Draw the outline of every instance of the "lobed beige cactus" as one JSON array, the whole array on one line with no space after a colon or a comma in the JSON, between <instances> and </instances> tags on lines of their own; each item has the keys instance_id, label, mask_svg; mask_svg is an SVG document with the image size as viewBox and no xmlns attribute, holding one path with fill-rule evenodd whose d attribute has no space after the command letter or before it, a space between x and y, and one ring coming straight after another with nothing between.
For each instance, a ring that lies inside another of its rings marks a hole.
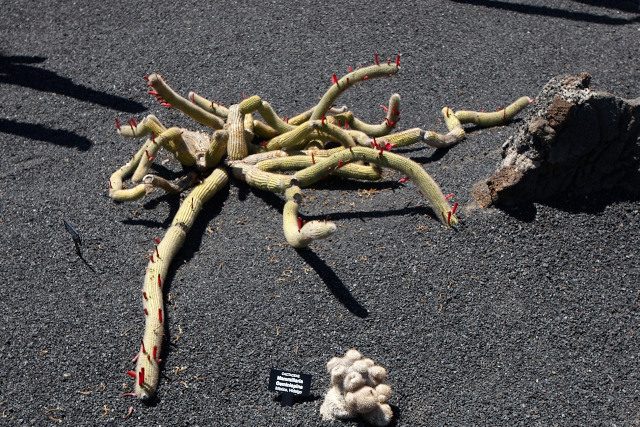
<instances>
[{"instance_id":1,"label":"lobed beige cactus","mask_svg":"<svg viewBox=\"0 0 640 427\"><path fill-rule=\"evenodd\" d=\"M304 222L298 215L303 196L301 190L330 175L361 180L376 180L381 178L381 168L395 169L406 175L401 181L411 179L429 201L438 219L447 227L457 225L456 211L457 203L451 206L438 185L418 163L390 151L397 146L405 146L421 142L437 148L449 147L461 141L466 136L462 125L468 122L483 126L504 125L529 103L529 98L522 98L499 114L494 113L454 112L447 107L441 111L449 133L441 134L416 128L391 134L400 116L400 95L390 96L385 119L378 124L369 124L357 119L347 107L337 108L333 106L340 94L353 85L374 78L390 77L398 72L400 57L380 63L376 54L374 65L353 70L341 78L332 74L332 84L317 104L308 110L290 119L279 117L269 103L254 95L228 108L191 92L186 99L171 89L158 73L146 77L153 90L148 91L166 107L178 109L198 123L212 130L212 134L175 127L167 128L152 114L139 123L132 119L122 127L116 118L119 135L126 137L147 137L146 141L129 162L112 174L109 180L109 196L119 202L139 199L158 188L169 193L180 193L195 185L194 189L184 200L163 240L158 245L149 263L142 293L146 327L137 359L137 369L128 373L136 379L135 395L144 400L152 398L157 390L163 331L163 286L170 263L182 245L196 217L208 199L227 185L229 171L237 179L259 189L284 194L286 200L283 216L284 239L294 248L304 248L314 240L327 237L336 231L335 223L321 221ZM160 148L173 154L185 169L185 177L172 182L148 172ZM123 182L130 177L134 185L128 189ZM256 112L263 121L253 117ZM384 395L384 389L375 392Z\"/></svg>"},{"instance_id":2,"label":"lobed beige cactus","mask_svg":"<svg viewBox=\"0 0 640 427\"><path fill-rule=\"evenodd\" d=\"M391 387L383 381L387 378L386 368L375 364L372 359L364 358L359 351L352 349L347 351L343 357L334 357L327 364L327 369L331 376L331 385L319 410L324 420L360 418L371 425L380 426L385 426L389 424L393 416L393 410L387 402L391 395Z\"/></svg>"}]
</instances>

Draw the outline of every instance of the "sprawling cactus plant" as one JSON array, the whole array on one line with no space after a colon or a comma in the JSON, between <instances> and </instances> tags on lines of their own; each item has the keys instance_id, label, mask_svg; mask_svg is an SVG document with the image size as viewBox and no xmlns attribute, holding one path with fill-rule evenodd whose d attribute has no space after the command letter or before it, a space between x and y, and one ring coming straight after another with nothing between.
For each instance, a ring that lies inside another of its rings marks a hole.
<instances>
[{"instance_id":1,"label":"sprawling cactus plant","mask_svg":"<svg viewBox=\"0 0 640 427\"><path fill-rule=\"evenodd\" d=\"M378 124L369 124L357 119L347 107L337 108L333 106L339 95L352 86L369 79L392 76L400 70L400 57L380 63L376 54L374 65L354 69L341 78L332 74L332 84L318 103L309 110L289 119L281 119L268 103L255 95L227 108L194 93L190 93L187 99L174 92L157 73L146 77L153 90L148 91L166 107L177 109L202 125L213 129L213 133L197 132L175 127L167 128L152 114L139 123L132 119L122 127L116 119L119 134L125 137L148 137L132 160L110 176L110 197L117 201L129 201L141 198L158 188L170 193L179 193L194 187L183 201L163 239L157 245L148 265L142 293L146 326L134 371L128 372L135 380L135 396L146 401L156 394L160 370L160 356L164 329L163 285L169 266L205 203L228 183L229 174L255 188L284 194L286 201L283 214L284 235L288 243L295 248L307 247L314 239L325 238L336 231L336 225L326 221L302 222L297 213L303 197L302 190L330 175L363 180L377 180L381 178L381 168L390 168L401 172L415 183L428 200L441 222L448 227L457 224L455 213L457 204L451 206L438 185L418 163L390 151L394 148L422 142L437 148L448 147L461 141L466 136L462 124L473 123L479 126L492 126L506 124L531 101L525 96L503 110L491 113L441 110L449 133L440 134L418 128L392 133L400 114L400 97L396 93L390 97L385 121ZM186 171L185 177L174 182L147 172L161 147L174 154ZM124 188L123 181L130 177L135 186ZM254 118L255 112L263 121Z\"/></svg>"}]
</instances>

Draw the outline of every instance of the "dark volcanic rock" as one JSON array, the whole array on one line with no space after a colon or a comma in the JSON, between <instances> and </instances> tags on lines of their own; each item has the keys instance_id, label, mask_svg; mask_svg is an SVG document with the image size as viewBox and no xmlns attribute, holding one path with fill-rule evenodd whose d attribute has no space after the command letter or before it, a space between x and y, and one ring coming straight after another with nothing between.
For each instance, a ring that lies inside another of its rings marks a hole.
<instances>
[{"instance_id":1,"label":"dark volcanic rock","mask_svg":"<svg viewBox=\"0 0 640 427\"><path fill-rule=\"evenodd\" d=\"M503 146L502 161L496 173L491 177L476 184L473 190L474 197L481 206L518 204L523 202L544 201L561 194L583 195L599 191L620 188L633 197L640 195L640 99L626 100L607 93L591 91L589 87L591 75L584 73L578 77L556 77L549 81L542 90L525 119L516 132Z\"/></svg>"}]
</instances>

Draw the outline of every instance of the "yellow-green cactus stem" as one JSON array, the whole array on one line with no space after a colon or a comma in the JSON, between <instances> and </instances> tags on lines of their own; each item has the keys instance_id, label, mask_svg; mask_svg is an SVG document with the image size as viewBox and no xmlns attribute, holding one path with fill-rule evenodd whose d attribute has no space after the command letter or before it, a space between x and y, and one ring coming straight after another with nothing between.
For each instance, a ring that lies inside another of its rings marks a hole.
<instances>
[{"instance_id":1,"label":"yellow-green cactus stem","mask_svg":"<svg viewBox=\"0 0 640 427\"><path fill-rule=\"evenodd\" d=\"M184 129L176 127L172 127L155 138L156 143L164 147L173 154L180 163L185 166L192 166L196 164L196 156L190 151L182 137Z\"/></svg>"},{"instance_id":2,"label":"yellow-green cactus stem","mask_svg":"<svg viewBox=\"0 0 640 427\"><path fill-rule=\"evenodd\" d=\"M210 112L205 110L193 102L191 102L178 94L169 87L159 74L155 73L148 76L149 85L156 91L149 91L161 101L163 105L172 108L176 108L199 123L217 130L224 126L224 122L221 118Z\"/></svg>"},{"instance_id":3,"label":"yellow-green cactus stem","mask_svg":"<svg viewBox=\"0 0 640 427\"><path fill-rule=\"evenodd\" d=\"M290 245L295 248L306 248L312 241L329 237L336 231L337 227L332 222L315 220L303 223L298 214L299 207L302 197L302 193L299 187L294 185L289 188L285 191L285 196L287 200L283 209L283 229L285 238Z\"/></svg>"},{"instance_id":4,"label":"yellow-green cactus stem","mask_svg":"<svg viewBox=\"0 0 640 427\"><path fill-rule=\"evenodd\" d=\"M293 146L302 140L313 131L318 129L318 122L304 122L292 130L277 136L265 142L265 146L268 151L277 150Z\"/></svg>"},{"instance_id":5,"label":"yellow-green cactus stem","mask_svg":"<svg viewBox=\"0 0 640 427\"><path fill-rule=\"evenodd\" d=\"M166 129L155 115L149 115L138 124L132 117L126 125L121 126L118 120L116 118L116 124L119 134L125 137L141 137L149 135L149 134L158 135L165 131Z\"/></svg>"},{"instance_id":6,"label":"yellow-green cactus stem","mask_svg":"<svg viewBox=\"0 0 640 427\"><path fill-rule=\"evenodd\" d=\"M510 122L516 115L530 104L533 100L525 96L520 98L505 108L505 109L489 113L461 110L455 112L455 116L459 119L462 124L471 123L481 127L487 127L503 125Z\"/></svg>"},{"instance_id":7,"label":"yellow-green cactus stem","mask_svg":"<svg viewBox=\"0 0 640 427\"><path fill-rule=\"evenodd\" d=\"M242 114L248 114L256 111L260 114L267 124L279 133L287 132L295 128L294 126L289 124L284 120L279 117L268 102L262 100L259 96L255 95L244 100L241 104L241 108Z\"/></svg>"},{"instance_id":8,"label":"yellow-green cactus stem","mask_svg":"<svg viewBox=\"0 0 640 427\"><path fill-rule=\"evenodd\" d=\"M253 140L254 136L254 125L255 121L251 113L246 113L248 114L244 114L244 124L243 122L246 144L249 146Z\"/></svg>"},{"instance_id":9,"label":"yellow-green cactus stem","mask_svg":"<svg viewBox=\"0 0 640 427\"><path fill-rule=\"evenodd\" d=\"M379 64L357 69L347 74L343 77L339 79L334 74L332 77L332 85L325 93L311 115L310 120L319 120L325 115L334 103L337 98L347 89L359 82L374 78L387 77L397 73L399 70L399 56L394 64Z\"/></svg>"},{"instance_id":10,"label":"yellow-green cactus stem","mask_svg":"<svg viewBox=\"0 0 640 427\"><path fill-rule=\"evenodd\" d=\"M229 107L229 113L225 127L229 135L227 148L229 160L240 160L248 155L248 145L245 138L244 127L244 114L240 112L238 103Z\"/></svg>"},{"instance_id":11,"label":"yellow-green cactus stem","mask_svg":"<svg viewBox=\"0 0 640 427\"><path fill-rule=\"evenodd\" d=\"M422 140L428 145L435 148L447 148L458 143L463 140L466 135L464 129L460 126L453 128L449 133L443 135L432 131L423 131L423 135Z\"/></svg>"},{"instance_id":12,"label":"yellow-green cactus stem","mask_svg":"<svg viewBox=\"0 0 640 427\"><path fill-rule=\"evenodd\" d=\"M386 117L384 121L379 124L368 124L356 118L352 112L348 111L344 113L336 115L336 118L344 125L350 129L363 132L370 137L380 137L389 134L393 129L398 121L400 112L400 97L398 94L394 94L390 97L388 107L383 107L386 112Z\"/></svg>"},{"instance_id":13,"label":"yellow-green cactus stem","mask_svg":"<svg viewBox=\"0 0 640 427\"><path fill-rule=\"evenodd\" d=\"M222 105L209 100L194 92L189 92L188 97L192 102L204 110L209 112L223 119L226 119L228 114L228 108Z\"/></svg>"},{"instance_id":14,"label":"yellow-green cactus stem","mask_svg":"<svg viewBox=\"0 0 640 427\"><path fill-rule=\"evenodd\" d=\"M185 177L179 180L177 183L171 182L159 176L151 174L145 176L143 179L144 184L151 187L159 188L170 194L177 194L182 192L195 183L197 178L197 174L192 172Z\"/></svg>"},{"instance_id":15,"label":"yellow-green cactus stem","mask_svg":"<svg viewBox=\"0 0 640 427\"><path fill-rule=\"evenodd\" d=\"M255 135L263 139L268 139L273 138L279 135L279 132L270 126L258 120L254 120L253 126L255 127L253 131Z\"/></svg>"},{"instance_id":16,"label":"yellow-green cactus stem","mask_svg":"<svg viewBox=\"0 0 640 427\"><path fill-rule=\"evenodd\" d=\"M322 123L322 121L316 125L319 127L317 129L321 135L328 135L332 141L338 142L344 147L352 147L357 145L357 144L349 132L337 125L326 122Z\"/></svg>"},{"instance_id":17,"label":"yellow-green cactus stem","mask_svg":"<svg viewBox=\"0 0 640 427\"><path fill-rule=\"evenodd\" d=\"M266 160L259 162L256 166L261 170L270 172L277 171L297 171L313 165L316 161L314 153L310 155L296 155L285 157L279 157ZM346 178L373 181L381 180L381 171L379 167L371 165L366 165L355 163L347 163L334 171L335 175L342 178Z\"/></svg>"},{"instance_id":18,"label":"yellow-green cactus stem","mask_svg":"<svg viewBox=\"0 0 640 427\"><path fill-rule=\"evenodd\" d=\"M149 150L153 150L156 144L150 139L148 139L130 161L113 173L109 179L109 183L110 189L109 194L112 199L119 202L136 200L147 194L151 190L142 183L130 189L123 189L123 181L140 169L141 160L145 157L149 157ZM143 170L146 174L146 169Z\"/></svg>"},{"instance_id":19,"label":"yellow-green cactus stem","mask_svg":"<svg viewBox=\"0 0 640 427\"><path fill-rule=\"evenodd\" d=\"M278 174L261 170L255 165L244 162L240 160L236 161L227 160L228 167L230 167L234 177L243 181L255 188L280 193L284 192L291 184L292 176Z\"/></svg>"},{"instance_id":20,"label":"yellow-green cactus stem","mask_svg":"<svg viewBox=\"0 0 640 427\"><path fill-rule=\"evenodd\" d=\"M187 234L202 207L214 194L225 186L228 180L227 174L222 168L217 169L190 193L183 202L170 227L156 248L147 267L142 296L143 310L145 317L145 330L137 360L136 368L134 373L136 378L134 392L139 399L148 400L156 395L160 371L159 367L164 333L164 322L163 285L172 260L183 244Z\"/></svg>"},{"instance_id":21,"label":"yellow-green cactus stem","mask_svg":"<svg viewBox=\"0 0 640 427\"><path fill-rule=\"evenodd\" d=\"M360 160L402 172L413 181L429 202L441 222L449 227L457 224L457 219L448 202L444 196L439 186L424 169L421 165L400 155L386 151L382 148L374 149L363 147L354 147L341 150L314 165L295 173L294 176L301 187L306 187L318 181L346 163Z\"/></svg>"},{"instance_id":22,"label":"yellow-green cactus stem","mask_svg":"<svg viewBox=\"0 0 640 427\"><path fill-rule=\"evenodd\" d=\"M258 153L253 154L246 157L242 160L245 163L255 165L262 161L271 159L279 157L286 157L290 154L282 150L275 150L273 151L265 151Z\"/></svg>"},{"instance_id":23,"label":"yellow-green cactus stem","mask_svg":"<svg viewBox=\"0 0 640 427\"><path fill-rule=\"evenodd\" d=\"M141 156L138 166L133 174L131 179L133 183L140 183L146 174L152 163L160 147L154 140L150 139L145 142L143 146L145 148L144 155Z\"/></svg>"},{"instance_id":24,"label":"yellow-green cactus stem","mask_svg":"<svg viewBox=\"0 0 640 427\"><path fill-rule=\"evenodd\" d=\"M218 130L213 133L212 137L212 141L205 155L205 166L211 168L217 166L226 152L229 135L228 131L222 130Z\"/></svg>"}]
</instances>

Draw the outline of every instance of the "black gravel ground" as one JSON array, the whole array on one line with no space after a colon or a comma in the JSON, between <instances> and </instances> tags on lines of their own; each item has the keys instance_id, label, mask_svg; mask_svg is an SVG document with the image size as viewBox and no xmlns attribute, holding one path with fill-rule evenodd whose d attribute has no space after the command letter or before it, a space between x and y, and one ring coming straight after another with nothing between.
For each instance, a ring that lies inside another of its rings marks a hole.
<instances>
[{"instance_id":1,"label":"black gravel ground","mask_svg":"<svg viewBox=\"0 0 640 427\"><path fill-rule=\"evenodd\" d=\"M459 204L462 223L455 232L441 227L413 183L398 184L399 174L388 173L381 182L370 184L330 180L305 194L316 197L302 208L307 218L331 216L340 232L302 252L285 245L281 223L282 198L233 183L208 204L170 273L166 338L173 343L163 355L164 369L156 403L147 406L125 395L133 381L126 375L142 335L143 321L139 292L154 237L162 236L179 204L175 198L153 195L138 203L115 204L108 198L108 178L142 143L118 137L114 123L154 113L166 124L198 127L175 111L162 108L147 92L143 76L158 71L183 95L192 90L230 105L246 94L260 94L284 117L311 107L331 83L331 73L345 74L348 65L371 64L375 52L384 58L402 54L400 75L359 85L339 99L367 121L379 120L391 92L403 96L400 128L445 129L438 112L443 107L495 110L523 95L534 97L552 75L592 73L592 87L630 98L640 97L640 10L635 1L522 1L309 2L103 2L83 1L0 2L0 275L0 425L73 425L343 425L322 421L318 411L330 382L324 364L353 346L388 369L397 425L640 425L640 266L640 203L613 192L580 199L570 197L508 211L474 208L471 185L495 171L501 146L517 125L469 132L466 141L446 151L417 147L403 153L421 163ZM271 366L313 374L312 396L282 408L278 395L266 389ZM78 257L61 218L67 219L81 235L83 259ZM179 170L173 161L164 166Z\"/></svg>"}]
</instances>

